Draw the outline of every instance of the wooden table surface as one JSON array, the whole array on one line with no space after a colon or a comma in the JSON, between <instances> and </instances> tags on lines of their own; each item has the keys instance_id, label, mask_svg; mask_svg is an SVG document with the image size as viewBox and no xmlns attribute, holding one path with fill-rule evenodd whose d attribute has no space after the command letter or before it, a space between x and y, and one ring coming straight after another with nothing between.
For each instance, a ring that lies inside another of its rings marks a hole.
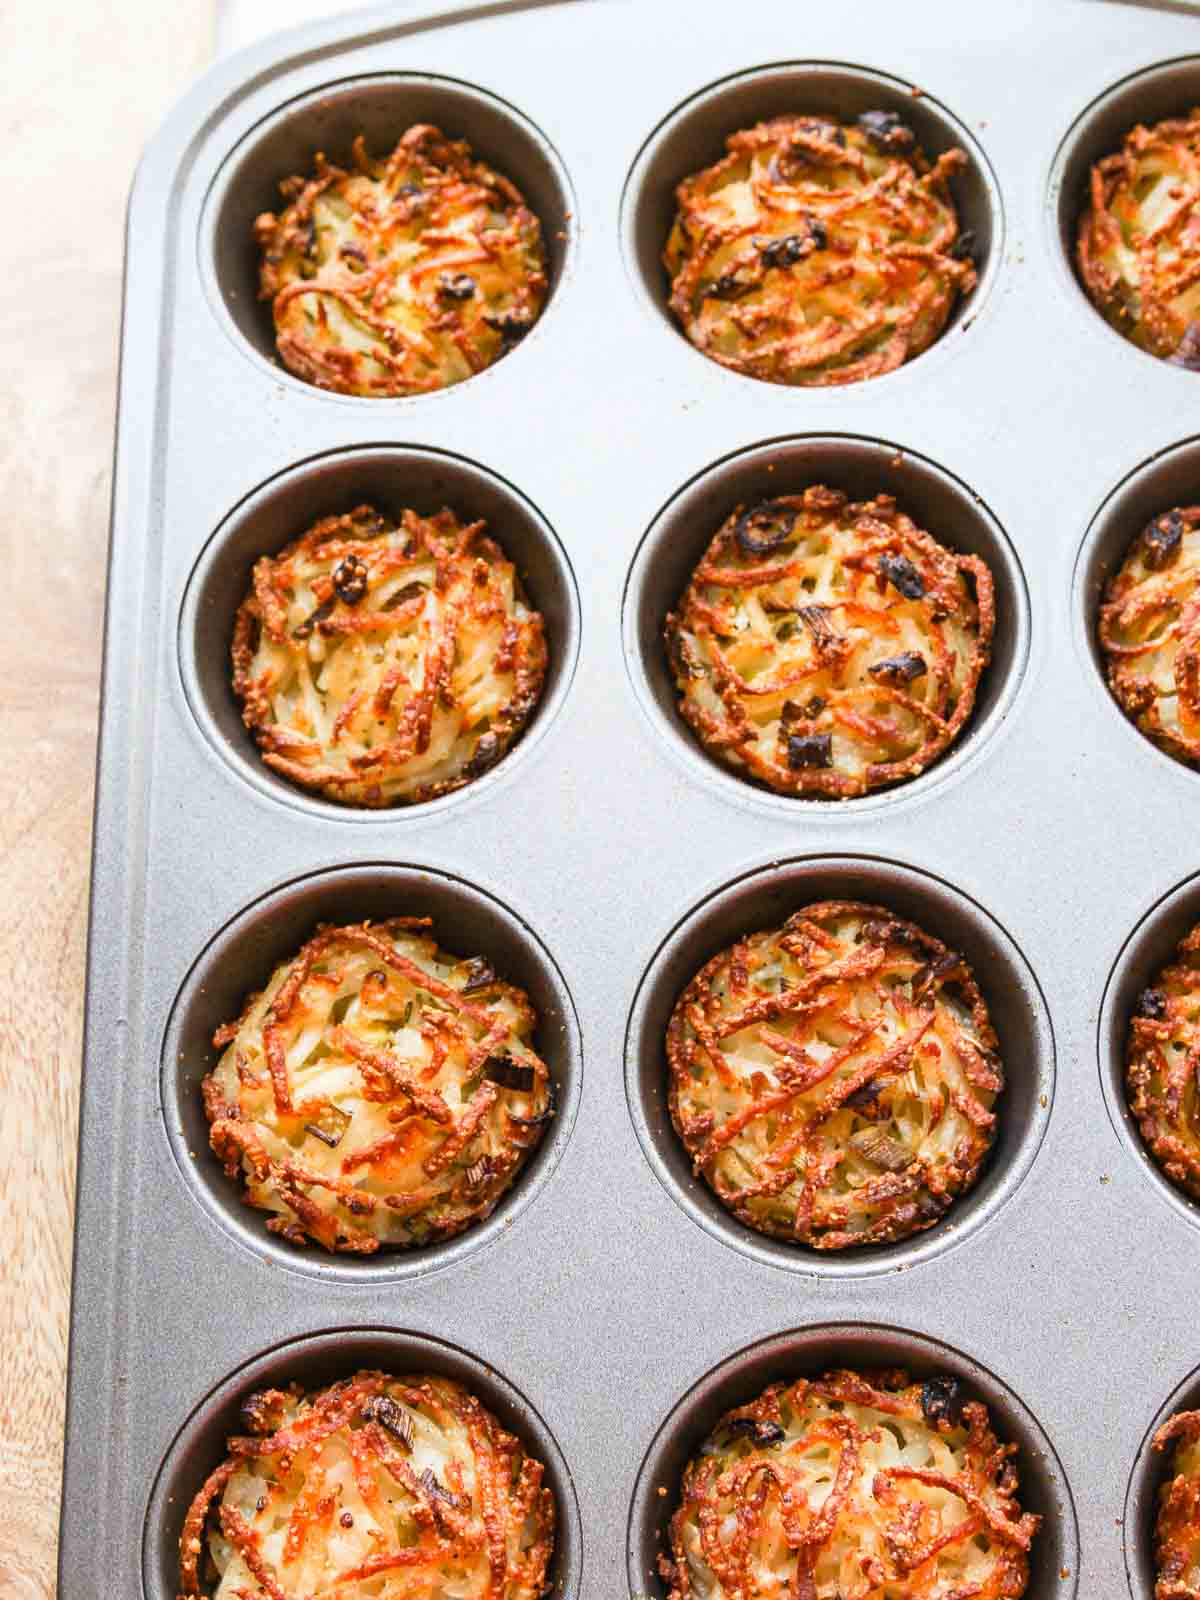
<instances>
[{"instance_id":1,"label":"wooden table surface","mask_svg":"<svg viewBox=\"0 0 1200 1600\"><path fill-rule=\"evenodd\" d=\"M212 46L212 0L124 0L120 6L54 6L41 0L20 0L5 8L4 126L9 157L6 184L9 224L0 240L0 273L7 289L0 306L0 561L5 599L0 644L0 746L9 752L0 797L0 1327L0 1600L42 1600L54 1596L91 817L125 202L138 153L172 102L205 64Z\"/></svg>"}]
</instances>

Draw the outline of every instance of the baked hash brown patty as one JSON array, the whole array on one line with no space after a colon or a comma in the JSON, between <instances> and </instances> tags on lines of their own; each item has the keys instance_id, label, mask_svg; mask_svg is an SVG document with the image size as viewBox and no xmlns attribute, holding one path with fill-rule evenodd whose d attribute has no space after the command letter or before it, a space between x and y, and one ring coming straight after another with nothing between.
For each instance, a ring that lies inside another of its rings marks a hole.
<instances>
[{"instance_id":1,"label":"baked hash brown patty","mask_svg":"<svg viewBox=\"0 0 1200 1600\"><path fill-rule=\"evenodd\" d=\"M1115 329L1145 351L1193 371L1200 368L1200 108L1184 118L1164 120L1150 127L1136 125L1125 137L1121 149L1093 165L1090 178L1090 203L1080 222L1077 244L1078 266L1089 298Z\"/></svg>"},{"instance_id":2,"label":"baked hash brown patty","mask_svg":"<svg viewBox=\"0 0 1200 1600\"><path fill-rule=\"evenodd\" d=\"M1173 1445L1172 1475L1161 1487L1155 1533L1156 1600L1196 1600L1200 1593L1200 1411L1177 1413L1155 1433L1153 1448L1161 1452Z\"/></svg>"},{"instance_id":3,"label":"baked hash brown patty","mask_svg":"<svg viewBox=\"0 0 1200 1600\"><path fill-rule=\"evenodd\" d=\"M1126 1086L1131 1110L1147 1146L1166 1176L1200 1201L1200 1035L1200 923L1181 940L1173 959L1141 994L1130 1019L1126 1053Z\"/></svg>"},{"instance_id":4,"label":"baked hash brown patty","mask_svg":"<svg viewBox=\"0 0 1200 1600\"><path fill-rule=\"evenodd\" d=\"M439 949L426 918L397 918L385 922L321 928L292 959L282 962L239 1019L217 1030L213 1044L224 1052L201 1086L213 1149L252 1206L272 1213L266 1227L297 1245L310 1239L330 1250L368 1254L385 1247L422 1245L448 1238L487 1217L512 1183L554 1114L555 1094L549 1071L530 1044L538 1019L525 992L501 980L482 957L464 961Z\"/></svg>"},{"instance_id":5,"label":"baked hash brown patty","mask_svg":"<svg viewBox=\"0 0 1200 1600\"><path fill-rule=\"evenodd\" d=\"M982 558L952 553L913 523L887 494L852 504L842 492L816 486L732 513L715 536L665 627L665 641L683 716L709 751L736 771L788 795L851 798L916 775L945 753L967 723L991 649L995 612L993 577Z\"/></svg>"},{"instance_id":6,"label":"baked hash brown patty","mask_svg":"<svg viewBox=\"0 0 1200 1600\"><path fill-rule=\"evenodd\" d=\"M353 142L354 171L345 171L316 154L313 175L288 178L280 186L285 208L258 216L253 232L261 252L260 299L271 302L279 356L289 371L320 388L364 396L404 396L441 389L466 379L495 362L529 331L543 307L548 289L540 224L513 183L475 158L467 142L450 140L433 125L409 127L386 159L371 160L361 136Z\"/></svg>"},{"instance_id":7,"label":"baked hash brown patty","mask_svg":"<svg viewBox=\"0 0 1200 1600\"><path fill-rule=\"evenodd\" d=\"M232 651L233 687L268 766L293 782L343 804L376 807L425 801L464 786L497 762L524 728L540 696L548 664L543 619L527 602L517 572L479 521L464 525L447 509L428 519L406 509L397 523L366 504L343 516L325 517L288 547L255 563L251 590L236 614Z\"/></svg>"},{"instance_id":8,"label":"baked hash brown patty","mask_svg":"<svg viewBox=\"0 0 1200 1600\"><path fill-rule=\"evenodd\" d=\"M208 1478L187 1512L180 1543L181 1600L213 1594L216 1600L334 1595L347 1600L541 1600L554 1544L556 1513L553 1495L543 1484L544 1465L530 1457L479 1401L458 1383L440 1376L394 1376L364 1369L351 1378L307 1395L298 1386L255 1393L241 1408L245 1434L228 1439L226 1459Z\"/></svg>"},{"instance_id":9,"label":"baked hash brown patty","mask_svg":"<svg viewBox=\"0 0 1200 1600\"><path fill-rule=\"evenodd\" d=\"M855 1372L835 1369L816 1379L774 1384L752 1403L727 1412L684 1470L681 1500L670 1527L672 1559L659 1558L671 1600L839 1600L852 1595L857 1600L1014 1600L1025 1593L1029 1577L1028 1554L1041 1518L1021 1512L1013 1447L996 1440L985 1405L964 1398L958 1380L944 1376L913 1383L904 1371Z\"/></svg>"},{"instance_id":10,"label":"baked hash brown patty","mask_svg":"<svg viewBox=\"0 0 1200 1600\"><path fill-rule=\"evenodd\" d=\"M723 160L685 179L677 188L677 215L662 258L671 281L670 308L689 339L705 355L731 369L768 382L808 386L852 383L888 372L924 350L940 335L957 297L969 293L977 282L969 235L961 233L947 181L968 162L962 149L949 150L931 168L911 131L895 113L874 111L849 124L806 116L782 116L730 135Z\"/></svg>"},{"instance_id":11,"label":"baked hash brown patty","mask_svg":"<svg viewBox=\"0 0 1200 1600\"><path fill-rule=\"evenodd\" d=\"M931 1226L975 1180L995 1134L994 1101L1004 1085L996 1040L972 973L961 957L918 927L877 906L828 900L799 909L781 928L752 934L710 959L677 1000L668 1028L669 1109L698 1174L736 1217L759 1232L826 1250L898 1240Z\"/></svg>"},{"instance_id":12,"label":"baked hash brown patty","mask_svg":"<svg viewBox=\"0 0 1200 1600\"><path fill-rule=\"evenodd\" d=\"M1131 545L1123 561L1106 586L1100 611L1099 636L1110 690L1127 716L1145 736L1177 760L1200 764L1200 506L1176 508L1153 519Z\"/></svg>"}]
</instances>

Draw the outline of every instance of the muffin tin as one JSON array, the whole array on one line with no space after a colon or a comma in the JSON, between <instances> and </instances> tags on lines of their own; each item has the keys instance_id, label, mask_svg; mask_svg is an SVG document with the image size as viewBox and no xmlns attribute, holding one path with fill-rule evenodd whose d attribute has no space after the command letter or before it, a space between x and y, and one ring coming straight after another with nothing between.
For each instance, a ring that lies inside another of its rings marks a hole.
<instances>
[{"instance_id":1,"label":"muffin tin","mask_svg":"<svg viewBox=\"0 0 1200 1600\"><path fill-rule=\"evenodd\" d=\"M1200 441L1187 439L1197 380L1126 345L1087 303L1065 256L1085 168L1132 121L1200 102L1200 35L1193 6L1028 0L970 12L937 0L801 9L772 0L733 13L674 0L481 5L445 0L434 16L384 9L276 38L214 68L174 112L142 162L131 204L96 830L60 1583L65 1600L105 1591L168 1600L185 1503L217 1456L239 1397L267 1380L331 1378L366 1363L458 1374L547 1461L561 1511L554 1592L569 1600L663 1594L653 1570L684 1459L718 1414L772 1380L842 1360L959 1373L990 1406L998 1434L1019 1442L1024 1503L1045 1516L1028 1593L1035 1600L1150 1594L1156 1421L1200 1392L1194 1308L1200 1211L1151 1166L1124 1112L1120 1055L1130 999L1200 905L1190 827L1200 779L1141 739L1106 693L1091 623L1101 582L1147 517L1197 492ZM914 917L969 955L1004 1043L1010 1074L999 1141L979 1186L926 1235L855 1257L790 1250L738 1226L690 1175L669 1127L655 1041L678 988L730 937L833 893L876 900ZM481 954L534 994L562 1108L537 1155L490 1222L448 1244L366 1262L283 1248L235 1198L208 1149L195 1097L209 1027L322 917L430 911L446 947ZM995 658L962 742L918 781L847 804L785 800L716 768L676 719L659 646L661 615L733 502L813 481L890 492L945 541L989 556L1001 599ZM504 761L463 791L409 811L348 812L276 782L242 733L222 672L233 611L254 555L363 495L480 510L516 560L548 622L553 668L538 718ZM848 388L791 392L722 371L668 323L654 261L677 178L715 158L725 133L800 99L813 110L903 109L932 151L961 139L972 158L958 197L981 254L981 285L930 351L888 376ZM386 137L421 117L439 121L519 182L546 226L554 290L536 329L495 367L451 390L406 401L346 398L310 389L271 363L268 320L255 292L249 220L312 149Z\"/></svg>"}]
</instances>

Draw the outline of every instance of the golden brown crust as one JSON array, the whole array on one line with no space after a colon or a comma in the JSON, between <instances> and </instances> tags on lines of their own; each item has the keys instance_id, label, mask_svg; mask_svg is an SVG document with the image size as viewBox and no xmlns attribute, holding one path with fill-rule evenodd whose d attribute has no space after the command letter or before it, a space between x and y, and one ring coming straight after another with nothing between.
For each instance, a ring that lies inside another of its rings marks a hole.
<instances>
[{"instance_id":1,"label":"golden brown crust","mask_svg":"<svg viewBox=\"0 0 1200 1600\"><path fill-rule=\"evenodd\" d=\"M279 357L292 372L318 387L359 396L402 396L454 385L496 361L529 331L544 306L547 284L540 226L513 183L476 159L466 141L449 141L437 127L416 124L404 133L387 159L372 161L360 136L354 143L354 171L346 172L316 154L314 174L286 179L279 187L286 203L281 213L262 213L253 229L262 254L260 297L271 302Z\"/></svg>"},{"instance_id":2,"label":"golden brown crust","mask_svg":"<svg viewBox=\"0 0 1200 1600\"><path fill-rule=\"evenodd\" d=\"M742 1600L767 1594L810 1600L839 1600L850 1594L869 1600L1016 1600L1025 1593L1029 1576L1028 1554L1041 1520L1020 1510L1014 1446L997 1441L985 1405L964 1399L958 1380L938 1376L915 1384L904 1371L858 1372L834 1369L815 1380L775 1384L750 1404L728 1411L684 1470L681 1501L670 1523L671 1557L659 1558L671 1600Z\"/></svg>"},{"instance_id":3,"label":"golden brown crust","mask_svg":"<svg viewBox=\"0 0 1200 1600\"><path fill-rule=\"evenodd\" d=\"M272 1213L266 1227L296 1245L312 1240L333 1251L370 1254L383 1247L419 1245L445 1239L487 1217L510 1187L554 1114L554 1088L548 1070L530 1044L538 1020L524 991L501 981L482 957L464 961L439 949L425 919L400 919L320 929L292 959L279 964L262 993L251 996L241 1018L217 1030L213 1043L224 1051L202 1088L212 1147L251 1205Z\"/></svg>"},{"instance_id":4,"label":"golden brown crust","mask_svg":"<svg viewBox=\"0 0 1200 1600\"><path fill-rule=\"evenodd\" d=\"M1140 995L1130 1018L1126 1052L1126 1084L1130 1107L1150 1152L1169 1179L1200 1201L1200 928L1197 924L1180 942L1173 958Z\"/></svg>"},{"instance_id":5,"label":"golden brown crust","mask_svg":"<svg viewBox=\"0 0 1200 1600\"><path fill-rule=\"evenodd\" d=\"M947 183L968 159L960 148L944 153L931 168L910 130L894 113L868 112L851 125L813 117L784 116L732 134L723 159L677 186L677 217L662 258L671 281L670 307L691 342L707 356L730 369L770 382L812 386L850 383L889 372L928 347L942 331L957 297L974 289L976 277Z\"/></svg>"},{"instance_id":6,"label":"golden brown crust","mask_svg":"<svg viewBox=\"0 0 1200 1600\"><path fill-rule=\"evenodd\" d=\"M990 653L995 617L993 577L981 558L954 554L913 523L887 495L852 504L840 491L816 486L746 509L739 506L713 539L664 629L681 712L708 750L736 771L787 795L850 798L919 775L950 747L968 721Z\"/></svg>"},{"instance_id":7,"label":"golden brown crust","mask_svg":"<svg viewBox=\"0 0 1200 1600\"><path fill-rule=\"evenodd\" d=\"M1113 327L1141 349L1192 371L1200 368L1200 108L1183 118L1167 119L1150 127L1136 125L1125 137L1121 149L1094 164L1090 176L1090 203L1079 224L1076 259L1088 296Z\"/></svg>"},{"instance_id":8,"label":"golden brown crust","mask_svg":"<svg viewBox=\"0 0 1200 1600\"><path fill-rule=\"evenodd\" d=\"M544 1469L468 1390L444 1376L392 1376L366 1370L307 1396L297 1385L287 1392L271 1391L270 1419L264 1419L253 1395L242 1412L250 1433L228 1439L228 1457L208 1478L187 1512L180 1544L181 1600L295 1600L320 1593L355 1600L403 1592L404 1600L442 1600L448 1575L460 1600L541 1600L554 1547L556 1510L552 1493L543 1483Z\"/></svg>"},{"instance_id":9,"label":"golden brown crust","mask_svg":"<svg viewBox=\"0 0 1200 1600\"><path fill-rule=\"evenodd\" d=\"M543 619L527 602L514 567L478 521L465 526L447 509L428 519L405 509L398 523L365 504L346 515L325 517L277 555L255 563L252 586L236 616L232 651L233 687L268 766L291 781L342 804L372 807L419 803L460 788L496 764L523 730L541 694L548 662Z\"/></svg>"},{"instance_id":10,"label":"golden brown crust","mask_svg":"<svg viewBox=\"0 0 1200 1600\"><path fill-rule=\"evenodd\" d=\"M1173 1446L1171 1473L1160 1489L1155 1534L1155 1561L1156 1571L1155 1600L1200 1600L1200 1411L1175 1413L1155 1434L1153 1448L1160 1453Z\"/></svg>"},{"instance_id":11,"label":"golden brown crust","mask_svg":"<svg viewBox=\"0 0 1200 1600\"><path fill-rule=\"evenodd\" d=\"M757 1231L826 1250L893 1241L932 1226L975 1180L995 1134L994 1099L1003 1087L1002 1070L985 1003L964 960L926 932L882 908L851 902L820 902L796 912L781 928L750 935L712 958L682 991L668 1026L669 1106L672 1119L700 1174L730 1212Z\"/></svg>"},{"instance_id":12,"label":"golden brown crust","mask_svg":"<svg viewBox=\"0 0 1200 1600\"><path fill-rule=\"evenodd\" d=\"M1106 585L1099 620L1099 636L1109 687L1125 713L1144 735L1175 759L1200 765L1200 505L1176 508L1155 517L1132 543L1122 563Z\"/></svg>"}]
</instances>

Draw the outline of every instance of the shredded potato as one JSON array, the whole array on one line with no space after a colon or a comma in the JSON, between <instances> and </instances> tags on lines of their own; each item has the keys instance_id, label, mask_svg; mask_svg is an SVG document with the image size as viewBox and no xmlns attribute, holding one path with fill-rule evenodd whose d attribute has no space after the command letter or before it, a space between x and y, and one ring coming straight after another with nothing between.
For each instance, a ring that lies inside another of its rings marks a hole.
<instances>
[{"instance_id":1,"label":"shredded potato","mask_svg":"<svg viewBox=\"0 0 1200 1600\"><path fill-rule=\"evenodd\" d=\"M733 370L767 381L808 386L849 383L886 373L926 349L940 334L958 296L968 294L977 283L967 235L961 235L947 180L967 163L962 149L948 150L930 168L911 131L893 112L867 112L852 125L805 116L783 116L729 136L724 159L677 186L678 213L662 258L671 282L670 307L692 343L711 359Z\"/></svg>"},{"instance_id":2,"label":"shredded potato","mask_svg":"<svg viewBox=\"0 0 1200 1600\"><path fill-rule=\"evenodd\" d=\"M1173 958L1140 995L1129 1023L1126 1057L1126 1080L1130 1109L1155 1160L1170 1179L1200 1201L1200 1087L1197 1080L1197 1065L1200 1060L1200 925L1196 925L1181 940Z\"/></svg>"},{"instance_id":3,"label":"shredded potato","mask_svg":"<svg viewBox=\"0 0 1200 1600\"><path fill-rule=\"evenodd\" d=\"M1177 1413L1157 1431L1153 1443L1154 1449L1161 1452L1173 1445L1172 1474L1161 1488L1155 1534L1156 1581L1155 1600L1197 1600L1200 1595L1200 1411Z\"/></svg>"},{"instance_id":4,"label":"shredded potato","mask_svg":"<svg viewBox=\"0 0 1200 1600\"><path fill-rule=\"evenodd\" d=\"M434 126L409 127L386 160L371 161L361 137L354 142L354 172L339 169L317 153L314 175L289 178L280 185L286 207L259 215L253 229L262 254L260 297L272 303L277 349L285 367L317 387L365 396L400 396L436 390L462 381L496 361L529 331L544 306L547 284L540 224L512 182L475 159L467 142L449 140Z\"/></svg>"},{"instance_id":5,"label":"shredded potato","mask_svg":"<svg viewBox=\"0 0 1200 1600\"><path fill-rule=\"evenodd\" d=\"M547 1068L530 1044L537 1018L525 992L499 980L484 959L460 960L438 948L425 918L321 929L293 958L279 964L262 993L252 996L241 1018L217 1031L213 1043L224 1052L202 1086L212 1147L251 1205L271 1213L267 1228L297 1245L310 1239L330 1250L366 1254L387 1246L414 1246L450 1237L487 1216L511 1185L554 1113L554 1087Z\"/></svg>"},{"instance_id":6,"label":"shredded potato","mask_svg":"<svg viewBox=\"0 0 1200 1600\"><path fill-rule=\"evenodd\" d=\"M1026 1592L1029 1553L1041 1519L1020 1509L1013 1446L997 1442L984 1404L963 1399L958 1381L944 1376L913 1384L903 1371L864 1373L836 1369L815 1380L775 1384L752 1403L727 1412L684 1470L681 1502L671 1522L671 1557L659 1558L671 1600L912 1600L1015 1600Z\"/></svg>"},{"instance_id":7,"label":"shredded potato","mask_svg":"<svg viewBox=\"0 0 1200 1600\"><path fill-rule=\"evenodd\" d=\"M951 553L899 511L889 495L853 504L840 492L817 486L731 514L711 543L664 631L682 713L708 750L740 773L786 794L848 798L920 774L952 744L967 723L989 655L994 624L993 576L981 558Z\"/></svg>"},{"instance_id":8,"label":"shredded potato","mask_svg":"<svg viewBox=\"0 0 1200 1600\"><path fill-rule=\"evenodd\" d=\"M397 524L368 505L346 515L325 518L274 557L263 557L255 564L252 589L237 613L232 650L233 686L268 765L283 776L340 803L372 807L424 801L462 787L498 761L523 729L541 694L547 663L543 618L527 602L514 568L478 522L463 526L449 510L425 519L406 509Z\"/></svg>"},{"instance_id":9,"label":"shredded potato","mask_svg":"<svg viewBox=\"0 0 1200 1600\"><path fill-rule=\"evenodd\" d=\"M553 1494L543 1483L544 1469L464 1387L442 1376L394 1377L374 1370L306 1396L298 1387L256 1393L242 1408L247 1434L228 1439L228 1457L207 1479L187 1513L180 1543L181 1600L291 1600L320 1595L346 1600L541 1600L554 1543L556 1515Z\"/></svg>"},{"instance_id":10,"label":"shredded potato","mask_svg":"<svg viewBox=\"0 0 1200 1600\"><path fill-rule=\"evenodd\" d=\"M932 1225L975 1180L995 1134L994 1103L1004 1084L995 1036L973 976L963 959L919 928L880 908L851 902L821 902L797 911L780 929L753 934L712 958L677 1000L668 1029L669 1105L674 1123L704 1181L739 1219L760 1232L830 1250L902 1238Z\"/></svg>"},{"instance_id":11,"label":"shredded potato","mask_svg":"<svg viewBox=\"0 0 1200 1600\"><path fill-rule=\"evenodd\" d=\"M1154 518L1133 542L1122 563L1108 583L1100 613L1099 637L1112 694L1140 731L1171 756L1188 763L1200 763L1200 505L1174 509Z\"/></svg>"},{"instance_id":12,"label":"shredded potato","mask_svg":"<svg viewBox=\"0 0 1200 1600\"><path fill-rule=\"evenodd\" d=\"M1183 118L1163 120L1149 128L1138 124L1126 136L1120 150L1093 165L1090 178L1090 203L1080 222L1077 244L1078 265L1089 297L1113 327L1141 349L1191 370L1200 370L1200 108Z\"/></svg>"}]
</instances>

